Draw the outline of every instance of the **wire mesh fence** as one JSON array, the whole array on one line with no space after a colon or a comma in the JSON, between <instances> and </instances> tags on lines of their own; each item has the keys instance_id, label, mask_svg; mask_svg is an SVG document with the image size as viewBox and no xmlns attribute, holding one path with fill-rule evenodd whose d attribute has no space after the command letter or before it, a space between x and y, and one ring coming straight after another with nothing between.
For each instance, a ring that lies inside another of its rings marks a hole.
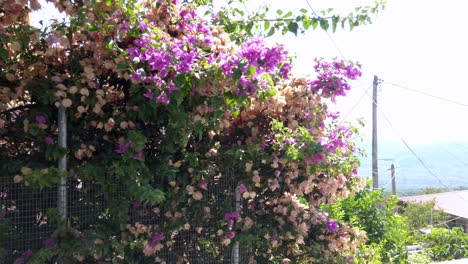
<instances>
[{"instance_id":1,"label":"wire mesh fence","mask_svg":"<svg viewBox=\"0 0 468 264\"><path fill-rule=\"evenodd\" d=\"M16 259L29 252L35 252L46 245L48 240L57 227L51 216L56 215L58 194L56 186L40 190L28 187L21 183L15 183L11 177L0 176L0 257L0 263L14 263ZM167 263L202 263L206 264L215 263L248 263L249 249L241 247L237 252L232 246L223 246L219 236L215 236L218 227L209 220L197 230L193 227L175 232L171 238L173 242L172 248L166 247L157 253L158 258ZM67 183L67 214L70 225L76 230L98 228L103 224L103 216L109 208L109 201L126 195L125 187L121 186L113 193L107 192L105 187L100 185L91 183L85 184L78 179L69 179ZM216 176L210 183L210 187L207 195L211 201L212 210L227 212L235 210L235 183L233 175ZM128 214L129 224L162 225L161 213L146 205L141 205L130 209ZM148 263L142 252L137 252L142 255L140 263Z\"/></svg>"}]
</instances>

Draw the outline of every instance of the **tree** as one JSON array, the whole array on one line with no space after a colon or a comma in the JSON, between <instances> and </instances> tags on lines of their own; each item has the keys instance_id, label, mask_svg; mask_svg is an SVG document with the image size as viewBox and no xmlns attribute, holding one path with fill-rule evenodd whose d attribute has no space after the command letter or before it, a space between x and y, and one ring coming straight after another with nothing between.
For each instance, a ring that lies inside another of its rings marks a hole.
<instances>
[{"instance_id":1,"label":"tree","mask_svg":"<svg viewBox=\"0 0 468 264\"><path fill-rule=\"evenodd\" d=\"M15 254L18 262L45 263L64 256L86 263L100 262L131 263L163 261L157 253L165 249L172 250L186 231L204 235L200 240L190 242L203 251L217 254L235 241L256 249L250 254L259 262L282 262L289 258L297 262L344 262L353 258L365 235L346 223L330 218L319 209L320 204L333 204L336 196L344 198L362 188L362 181L357 175L358 160L351 140L356 130L339 123L336 115L328 113L325 101L346 94L350 87L347 81L361 76L358 65L343 61L316 61L316 77L310 80L290 78L290 59L282 46L269 47L259 38L240 38L237 44L231 42L238 32L248 32L249 23L230 31L227 21L211 24L198 15L193 5L176 1L151 1L138 4L134 1L52 1L58 9L65 11L70 20L37 30L26 23L28 8L39 8L37 1L22 1L8 1L1 7L0 56L0 83L2 91L0 110L0 163L5 179L1 184L2 205L10 208L0 220L2 227L9 224L2 219L14 214L23 214L24 208L11 192L14 187L25 197L32 190L52 188L64 177L73 186L80 186L78 195L69 202L79 207L88 207L92 214L62 221L53 206L45 207L39 218L58 225L52 236L44 238L42 247ZM66 108L69 133L67 150L57 145L57 107ZM220 181L232 181L234 186L224 188L225 210L213 210L220 199L210 194ZM149 210L158 223L132 222L129 215L143 207ZM229 195L235 189L241 194L243 210L239 212L229 209ZM57 159L67 154L69 170L63 173L57 167ZM285 25L295 34L297 29L287 17L273 27ZM12 236L24 233L20 225L13 225ZM184 254L172 251L181 262Z\"/></svg>"},{"instance_id":2,"label":"tree","mask_svg":"<svg viewBox=\"0 0 468 264\"><path fill-rule=\"evenodd\" d=\"M449 219L449 216L441 210L435 210L435 201L428 201L430 202L407 203L401 206L402 215L408 220L408 226L410 230L415 231L435 225L443 223Z\"/></svg>"}]
</instances>

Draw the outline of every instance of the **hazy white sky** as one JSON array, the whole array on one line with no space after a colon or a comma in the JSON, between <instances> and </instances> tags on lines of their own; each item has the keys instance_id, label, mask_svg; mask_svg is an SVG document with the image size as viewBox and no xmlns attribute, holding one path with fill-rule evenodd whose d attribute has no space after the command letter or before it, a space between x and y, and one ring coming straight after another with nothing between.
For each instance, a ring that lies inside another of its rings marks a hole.
<instances>
[{"instance_id":1,"label":"hazy white sky","mask_svg":"<svg viewBox=\"0 0 468 264\"><path fill-rule=\"evenodd\" d=\"M427 144L454 141L468 141L468 107L446 102L390 85L384 82L397 83L409 88L463 103L468 105L468 86L464 78L468 63L468 39L465 34L468 23L464 18L468 2L457 0L436 1L432 0L389 0L385 11L374 18L373 24L356 28L352 31L339 29L331 36L347 60L360 61L363 67L363 77L353 83L353 89L347 97L338 99L333 109L340 111L350 122L362 117L367 125L362 131L365 138L370 139L372 101L370 96L372 92L371 86L374 74L384 80L378 98L380 109L378 127L380 140L389 141L400 141L400 137L413 144ZM275 36L267 40L272 43L283 43L291 53L297 55L293 71L297 75L313 74L313 59L317 57L340 57L338 50L325 32L319 29L297 36L291 34ZM346 0L309 0L316 12L331 7L344 14L351 12L358 5L373 5L373 0L350 1ZM272 9L295 10L308 7L306 0L269 0ZM36 21L59 16L51 5L47 5L42 14L32 18ZM246 8L253 12L260 1L251 1ZM215 0L215 3L224 4L225 1ZM388 123L383 115L392 123L393 129ZM369 88L368 95L364 93Z\"/></svg>"}]
</instances>

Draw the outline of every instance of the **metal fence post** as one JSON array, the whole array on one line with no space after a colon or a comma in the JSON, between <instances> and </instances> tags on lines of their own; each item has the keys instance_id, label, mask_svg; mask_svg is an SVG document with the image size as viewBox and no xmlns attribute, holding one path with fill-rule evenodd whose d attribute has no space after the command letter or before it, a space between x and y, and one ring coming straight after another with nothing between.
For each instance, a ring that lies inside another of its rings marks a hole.
<instances>
[{"instance_id":1,"label":"metal fence post","mask_svg":"<svg viewBox=\"0 0 468 264\"><path fill-rule=\"evenodd\" d=\"M57 203L59 217L63 220L67 220L67 180L65 177L61 177L57 190L58 192L58 198ZM64 148L62 149L67 149L67 124L66 109L61 105L58 109L58 141L59 147ZM67 170L67 164L66 160L68 155L66 153L59 159L58 163L59 171L64 172Z\"/></svg>"},{"instance_id":2,"label":"metal fence post","mask_svg":"<svg viewBox=\"0 0 468 264\"><path fill-rule=\"evenodd\" d=\"M240 262L240 258L239 260L240 254L239 245L239 241L236 241L233 246L232 251L232 263L235 264L239 264ZM236 186L235 193L235 211L236 211L240 213L241 197L238 186L237 188Z\"/></svg>"}]
</instances>

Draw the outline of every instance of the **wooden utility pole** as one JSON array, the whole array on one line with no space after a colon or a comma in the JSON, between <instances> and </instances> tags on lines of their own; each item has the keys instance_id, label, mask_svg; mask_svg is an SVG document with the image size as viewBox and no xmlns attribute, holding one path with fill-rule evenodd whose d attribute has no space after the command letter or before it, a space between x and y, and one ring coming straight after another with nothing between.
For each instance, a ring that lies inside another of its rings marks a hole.
<instances>
[{"instance_id":1,"label":"wooden utility pole","mask_svg":"<svg viewBox=\"0 0 468 264\"><path fill-rule=\"evenodd\" d=\"M391 169L392 185L392 194L395 195L396 195L396 186L395 171L395 167L393 163L391 165L390 171Z\"/></svg>"},{"instance_id":2,"label":"wooden utility pole","mask_svg":"<svg viewBox=\"0 0 468 264\"><path fill-rule=\"evenodd\" d=\"M379 188L378 175L378 155L377 132L377 92L378 80L377 76L374 76L373 85L373 92L372 125L372 175L373 189L376 190Z\"/></svg>"}]
</instances>

